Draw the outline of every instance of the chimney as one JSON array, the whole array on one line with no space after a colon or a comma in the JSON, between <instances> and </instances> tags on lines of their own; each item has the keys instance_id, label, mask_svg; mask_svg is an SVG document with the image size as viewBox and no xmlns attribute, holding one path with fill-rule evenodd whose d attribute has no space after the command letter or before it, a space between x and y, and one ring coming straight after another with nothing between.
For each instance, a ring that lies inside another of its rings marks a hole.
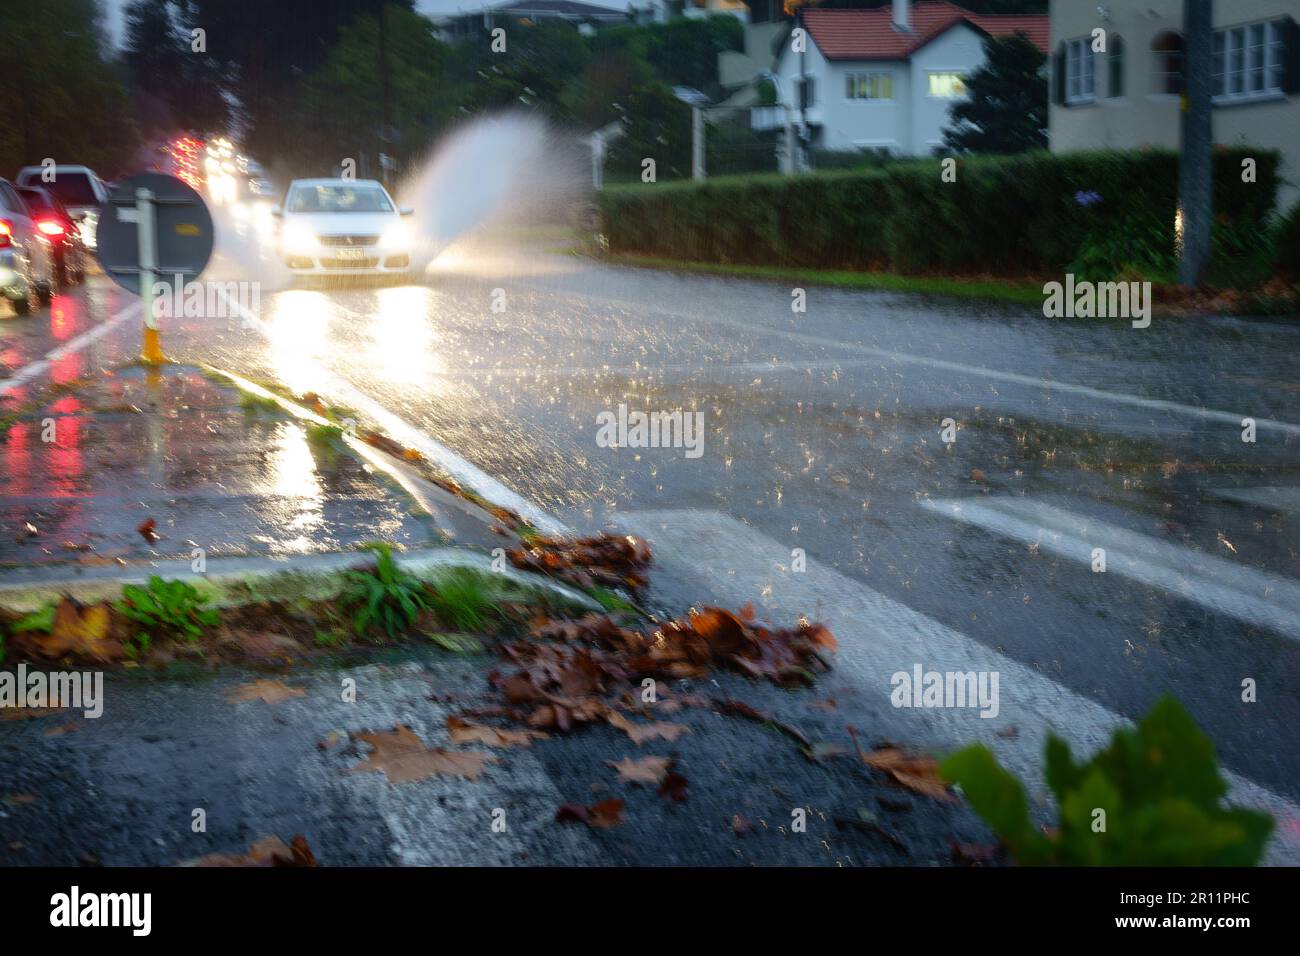
<instances>
[{"instance_id":1,"label":"chimney","mask_svg":"<svg viewBox=\"0 0 1300 956\"><path fill-rule=\"evenodd\" d=\"M894 27L900 31L911 32L910 19L910 0L892 0L892 18Z\"/></svg>"}]
</instances>

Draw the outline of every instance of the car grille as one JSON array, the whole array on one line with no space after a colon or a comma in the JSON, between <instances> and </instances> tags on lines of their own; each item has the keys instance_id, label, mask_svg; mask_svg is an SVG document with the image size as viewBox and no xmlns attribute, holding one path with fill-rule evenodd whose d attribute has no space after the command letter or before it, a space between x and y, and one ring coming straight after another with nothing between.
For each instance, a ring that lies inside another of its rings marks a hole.
<instances>
[{"instance_id":1,"label":"car grille","mask_svg":"<svg viewBox=\"0 0 1300 956\"><path fill-rule=\"evenodd\" d=\"M318 238L323 246L368 246L377 243L379 237L375 235L323 235Z\"/></svg>"},{"instance_id":2,"label":"car grille","mask_svg":"<svg viewBox=\"0 0 1300 956\"><path fill-rule=\"evenodd\" d=\"M378 258L374 257L354 259L344 259L324 258L320 259L320 263L323 268L330 269L373 268L378 264Z\"/></svg>"}]
</instances>

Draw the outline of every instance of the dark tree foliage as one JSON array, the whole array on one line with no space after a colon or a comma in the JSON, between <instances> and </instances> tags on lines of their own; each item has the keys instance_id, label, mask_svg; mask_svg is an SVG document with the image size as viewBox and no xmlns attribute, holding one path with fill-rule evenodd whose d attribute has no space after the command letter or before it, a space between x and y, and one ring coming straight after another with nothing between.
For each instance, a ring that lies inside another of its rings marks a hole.
<instances>
[{"instance_id":1,"label":"dark tree foliage","mask_svg":"<svg viewBox=\"0 0 1300 956\"><path fill-rule=\"evenodd\" d=\"M1044 70L1046 57L1022 32L1010 37L987 37L984 42L985 63L965 79L968 97L954 103L950 110L951 125L944 131L945 148L956 152L1013 153L1045 148L1047 144L1048 85Z\"/></svg>"},{"instance_id":2,"label":"dark tree foliage","mask_svg":"<svg viewBox=\"0 0 1300 956\"><path fill-rule=\"evenodd\" d=\"M6 83L0 98L0 175L11 176L23 165L38 164L47 157L62 163L87 165L110 177L128 165L138 143L121 64L115 60L103 32L96 0L42 0L38 3L0 2L0 36L3 40Z\"/></svg>"},{"instance_id":3,"label":"dark tree foliage","mask_svg":"<svg viewBox=\"0 0 1300 956\"><path fill-rule=\"evenodd\" d=\"M957 5L975 14L1048 14L1049 0L951 0ZM842 9L871 9L889 5L893 0L820 0L805 4L803 8Z\"/></svg>"},{"instance_id":4,"label":"dark tree foliage","mask_svg":"<svg viewBox=\"0 0 1300 956\"><path fill-rule=\"evenodd\" d=\"M180 129L208 132L225 131L229 126L231 103L225 94L229 86L227 69L216 57L195 48L194 28L202 22L196 0L133 0L125 10L127 47L124 55L145 126L151 134L168 133Z\"/></svg>"}]
</instances>

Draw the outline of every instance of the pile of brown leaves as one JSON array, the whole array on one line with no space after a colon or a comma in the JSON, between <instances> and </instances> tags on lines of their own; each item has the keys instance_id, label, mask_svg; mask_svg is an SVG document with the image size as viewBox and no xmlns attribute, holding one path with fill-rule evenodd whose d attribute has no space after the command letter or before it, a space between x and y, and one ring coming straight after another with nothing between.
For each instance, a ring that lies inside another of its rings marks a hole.
<instances>
[{"instance_id":1,"label":"pile of brown leaves","mask_svg":"<svg viewBox=\"0 0 1300 956\"><path fill-rule=\"evenodd\" d=\"M576 725L605 719L618 726L627 720L612 710L613 704L644 678L669 679L705 677L714 667L728 668L785 686L809 683L817 671L829 669L824 653L837 647L834 637L825 627L801 621L794 628L770 629L754 623L748 608L739 615L709 606L683 619L640 631L623 627L606 615L591 614L576 620L549 621L533 625L529 639L504 646L503 657L519 669L507 674L494 672L488 680L534 729L567 731ZM629 735L636 741L643 730L657 726L630 724Z\"/></svg>"},{"instance_id":2,"label":"pile of brown leaves","mask_svg":"<svg viewBox=\"0 0 1300 956\"><path fill-rule=\"evenodd\" d=\"M632 536L615 536L603 532L594 536L574 540L560 537L533 539L525 546L509 550L506 555L515 567L551 575L583 588L599 587L625 587L635 595L647 584L646 574L652 559L651 551L646 543Z\"/></svg>"}]
</instances>

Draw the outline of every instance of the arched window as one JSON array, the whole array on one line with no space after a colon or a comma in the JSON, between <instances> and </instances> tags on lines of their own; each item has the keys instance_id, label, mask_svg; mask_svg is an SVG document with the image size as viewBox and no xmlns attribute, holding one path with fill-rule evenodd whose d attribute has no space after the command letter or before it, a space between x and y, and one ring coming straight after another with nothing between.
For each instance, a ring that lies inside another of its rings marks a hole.
<instances>
[{"instance_id":1,"label":"arched window","mask_svg":"<svg viewBox=\"0 0 1300 956\"><path fill-rule=\"evenodd\" d=\"M1117 98L1125 96L1124 79L1124 42L1121 36L1113 35L1110 42L1107 65L1108 78L1107 95L1111 98Z\"/></svg>"},{"instance_id":2,"label":"arched window","mask_svg":"<svg viewBox=\"0 0 1300 956\"><path fill-rule=\"evenodd\" d=\"M1153 65L1153 93L1181 95L1184 91L1184 77L1183 73L1184 45L1182 35L1172 31L1166 31L1156 36L1152 41Z\"/></svg>"}]
</instances>

